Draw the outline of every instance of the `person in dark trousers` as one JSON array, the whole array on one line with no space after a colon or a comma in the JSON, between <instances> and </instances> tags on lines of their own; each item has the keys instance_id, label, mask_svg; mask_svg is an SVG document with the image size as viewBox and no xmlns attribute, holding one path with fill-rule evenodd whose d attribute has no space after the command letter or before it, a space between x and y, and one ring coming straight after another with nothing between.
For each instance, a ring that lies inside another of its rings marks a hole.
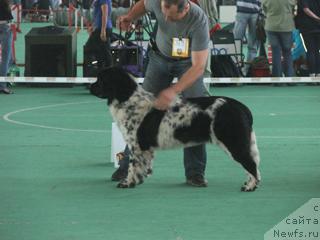
<instances>
[{"instance_id":1,"label":"person in dark trousers","mask_svg":"<svg viewBox=\"0 0 320 240\"><path fill-rule=\"evenodd\" d=\"M306 53L309 72L309 76L320 76L320 16L320 0L298 0L298 9L297 18L298 26L296 26L302 34L303 39L306 47L307 52Z\"/></svg>"},{"instance_id":2,"label":"person in dark trousers","mask_svg":"<svg viewBox=\"0 0 320 240\"><path fill-rule=\"evenodd\" d=\"M95 0L92 4L94 9L93 16L93 29L87 42L85 45L85 51L88 53L85 55L94 55L98 65L99 70L112 65L112 59L110 51L111 38L112 30L111 13L112 9L111 0Z\"/></svg>"},{"instance_id":3,"label":"person in dark trousers","mask_svg":"<svg viewBox=\"0 0 320 240\"><path fill-rule=\"evenodd\" d=\"M13 18L8 0L0 0L0 37L1 53L0 72L0 76L7 76L8 71L11 58L12 50L11 45L13 36L11 31L10 22ZM0 93L9 94L13 93L12 92L8 87L8 83L4 82L0 82Z\"/></svg>"},{"instance_id":4,"label":"person in dark trousers","mask_svg":"<svg viewBox=\"0 0 320 240\"><path fill-rule=\"evenodd\" d=\"M193 3L186 0L140 0L127 14L118 18L118 23L121 29L126 30L130 28L132 22L142 16L147 12L151 12L155 14L158 24L155 42L152 49L149 53L149 61L142 87L147 91L154 93L157 98L154 103L155 108L162 110L166 110L179 93L185 98L201 97L206 95L206 90L203 83L203 75L206 65L208 55L209 35L208 18L200 7ZM186 184L199 187L207 187L207 181L205 178L206 156L205 144L184 149L184 160ZM127 147L123 159L120 163L120 167L112 176L112 180L119 181L127 175L129 156ZM178 78L177 84L172 84L174 77Z\"/></svg>"}]
</instances>

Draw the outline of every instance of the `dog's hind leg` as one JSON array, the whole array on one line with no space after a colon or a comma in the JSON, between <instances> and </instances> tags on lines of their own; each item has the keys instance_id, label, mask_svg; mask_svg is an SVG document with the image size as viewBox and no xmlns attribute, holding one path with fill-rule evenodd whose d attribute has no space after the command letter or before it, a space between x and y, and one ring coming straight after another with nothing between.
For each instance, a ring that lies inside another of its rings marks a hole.
<instances>
[{"instance_id":1,"label":"dog's hind leg","mask_svg":"<svg viewBox=\"0 0 320 240\"><path fill-rule=\"evenodd\" d=\"M241 188L241 191L247 192L256 190L258 184L261 179L261 176L258 168L260 160L259 152L257 146L255 135L253 130L246 139L237 139L233 138L223 139L218 140L218 145L227 152L227 154L231 156L234 160L238 162L243 166L246 171L248 175L248 179L245 183Z\"/></svg>"},{"instance_id":2,"label":"dog's hind leg","mask_svg":"<svg viewBox=\"0 0 320 240\"><path fill-rule=\"evenodd\" d=\"M122 188L132 188L136 186L137 184L141 184L144 182L144 178L150 175L151 175L152 171L151 167L151 163L154 155L152 151L139 151L139 154L136 152L130 154L130 159L127 178L126 178L120 182L117 186L117 187Z\"/></svg>"},{"instance_id":3,"label":"dog's hind leg","mask_svg":"<svg viewBox=\"0 0 320 240\"><path fill-rule=\"evenodd\" d=\"M256 137L254 132L252 130L250 141L249 157L243 159L253 159L252 160L243 160L243 164L241 163L243 165L247 172L248 178L246 182L244 184L241 189L243 191L254 191L257 187L261 180L261 175L259 170L260 156L256 141ZM252 171L250 171L246 168L250 168L250 163L253 160L255 164L255 169L256 175L252 174Z\"/></svg>"},{"instance_id":4,"label":"dog's hind leg","mask_svg":"<svg viewBox=\"0 0 320 240\"><path fill-rule=\"evenodd\" d=\"M249 146L243 148L242 151L234 155L234 159L240 163L245 169L247 173L248 177L247 181L244 184L241 189L241 191L253 191L257 188L259 183L261 180L261 175L259 170L260 156L259 151L257 146L256 137L254 131L252 131L250 137L250 142Z\"/></svg>"},{"instance_id":5,"label":"dog's hind leg","mask_svg":"<svg viewBox=\"0 0 320 240\"><path fill-rule=\"evenodd\" d=\"M248 177L247 181L244 184L241 188L241 191L249 192L250 191L254 191L257 187L259 182L258 178L259 174L259 172L257 164L252 156L250 152L244 151L242 152L240 152L235 155L233 155L234 160L238 162L243 166L247 173Z\"/></svg>"},{"instance_id":6,"label":"dog's hind leg","mask_svg":"<svg viewBox=\"0 0 320 240\"><path fill-rule=\"evenodd\" d=\"M261 180L261 174L259 170L260 160L260 155L257 144L256 136L254 131L251 132L250 145L250 154L256 164L257 168L257 176L258 184Z\"/></svg>"}]
</instances>

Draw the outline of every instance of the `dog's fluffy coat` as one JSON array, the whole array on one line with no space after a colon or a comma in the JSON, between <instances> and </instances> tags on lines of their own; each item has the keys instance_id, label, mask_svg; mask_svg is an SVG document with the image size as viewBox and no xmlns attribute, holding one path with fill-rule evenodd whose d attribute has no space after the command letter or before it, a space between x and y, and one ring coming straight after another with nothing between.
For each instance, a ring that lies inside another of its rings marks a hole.
<instances>
[{"instance_id":1,"label":"dog's fluffy coat","mask_svg":"<svg viewBox=\"0 0 320 240\"><path fill-rule=\"evenodd\" d=\"M231 157L242 165L247 172L249 177L245 184L240 188L244 191L254 191L260 179L260 174L258 168L260 160L255 134L252 128L253 120L250 110L243 104L233 99L225 97L207 97L195 98L184 100L177 98L167 111L161 111L153 108L154 95L144 90L121 68L109 68L99 73L97 82L92 85L91 89L91 93L98 97L107 99L110 111L122 134L131 151L129 168L127 178L119 183L117 187L133 187L137 184L142 183L150 169L153 157L153 153L155 149L160 149L171 148L179 146L191 146L203 143L215 143L223 149Z\"/></svg>"}]
</instances>

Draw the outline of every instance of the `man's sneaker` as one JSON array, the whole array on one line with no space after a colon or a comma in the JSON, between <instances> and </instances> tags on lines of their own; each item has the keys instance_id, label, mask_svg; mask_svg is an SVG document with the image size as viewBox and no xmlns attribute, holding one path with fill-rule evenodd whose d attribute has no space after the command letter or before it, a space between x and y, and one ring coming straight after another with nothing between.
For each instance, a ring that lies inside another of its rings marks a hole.
<instances>
[{"instance_id":1,"label":"man's sneaker","mask_svg":"<svg viewBox=\"0 0 320 240\"><path fill-rule=\"evenodd\" d=\"M205 176L199 175L193 175L195 176L188 177L186 181L186 184L189 185L197 187L207 187L208 185L208 181L203 177Z\"/></svg>"},{"instance_id":2,"label":"man's sneaker","mask_svg":"<svg viewBox=\"0 0 320 240\"><path fill-rule=\"evenodd\" d=\"M9 94L13 94L13 91L6 87L7 88L0 89L0 93Z\"/></svg>"},{"instance_id":3,"label":"man's sneaker","mask_svg":"<svg viewBox=\"0 0 320 240\"><path fill-rule=\"evenodd\" d=\"M111 178L112 181L120 181L125 178L127 177L127 170L124 170L119 167L112 175Z\"/></svg>"}]
</instances>

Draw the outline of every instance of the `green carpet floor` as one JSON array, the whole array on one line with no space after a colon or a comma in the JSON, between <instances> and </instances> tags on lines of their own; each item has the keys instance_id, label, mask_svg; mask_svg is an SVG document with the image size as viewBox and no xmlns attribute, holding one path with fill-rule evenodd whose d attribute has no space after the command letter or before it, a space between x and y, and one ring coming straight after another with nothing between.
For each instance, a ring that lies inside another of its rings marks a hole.
<instances>
[{"instance_id":1,"label":"green carpet floor","mask_svg":"<svg viewBox=\"0 0 320 240\"><path fill-rule=\"evenodd\" d=\"M154 174L141 185L133 189L117 189L109 179L115 167L110 163L111 119L105 102L90 95L82 85L71 88L34 88L23 86L15 86L13 96L0 95L0 240L166 240L262 240L264 233L311 198L320 197L320 107L320 86L273 87L269 86L216 87L211 89L213 94L234 97L246 103L252 110L254 117L254 125L261 154L262 184L254 193L240 193L240 186L245 180L242 168L236 163L232 161L216 146L207 146L208 160L206 175L210 185L205 189L185 186L181 150L174 150L157 152L154 167Z\"/></svg>"}]
</instances>

